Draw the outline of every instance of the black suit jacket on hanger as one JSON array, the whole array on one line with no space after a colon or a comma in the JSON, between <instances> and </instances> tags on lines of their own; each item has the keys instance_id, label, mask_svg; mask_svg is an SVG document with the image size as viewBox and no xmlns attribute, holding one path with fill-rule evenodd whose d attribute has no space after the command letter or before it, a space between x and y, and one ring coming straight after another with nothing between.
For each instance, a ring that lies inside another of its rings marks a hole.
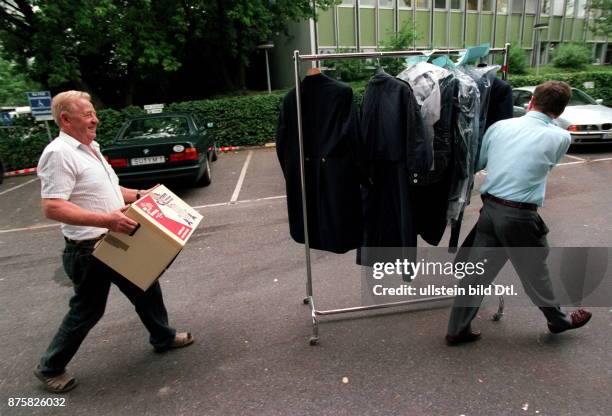
<instances>
[{"instance_id":1,"label":"black suit jacket on hanger","mask_svg":"<svg viewBox=\"0 0 612 416\"><path fill-rule=\"evenodd\" d=\"M305 160L305 171L309 240L311 248L343 253L361 245L363 230L360 184L365 178L360 167L361 144L358 117L353 102L353 93L350 87L323 74L306 76L301 84L302 118ZM302 209L296 101L296 92L293 88L283 99L280 111L276 142L277 155L285 178L290 232L292 238L299 243L304 243L303 213Z\"/></svg>"},{"instance_id":2,"label":"black suit jacket on hanger","mask_svg":"<svg viewBox=\"0 0 612 416\"><path fill-rule=\"evenodd\" d=\"M513 116L512 87L508 83L498 78L495 78L492 84L488 109L485 131L493 124L498 121L514 117Z\"/></svg>"},{"instance_id":3,"label":"black suit jacket on hanger","mask_svg":"<svg viewBox=\"0 0 612 416\"><path fill-rule=\"evenodd\" d=\"M362 130L365 142L368 165L368 171L371 181L364 189L364 205L365 227L364 247L416 247L418 227L417 229L415 210L411 198L413 191L411 186L413 174L423 174L429 172L432 165L432 143L426 140L419 108L411 88L408 83L391 76L383 71L379 71L370 81L365 91L362 112ZM363 264L371 264L371 258L367 255L362 256L358 253L358 263Z\"/></svg>"}]
</instances>

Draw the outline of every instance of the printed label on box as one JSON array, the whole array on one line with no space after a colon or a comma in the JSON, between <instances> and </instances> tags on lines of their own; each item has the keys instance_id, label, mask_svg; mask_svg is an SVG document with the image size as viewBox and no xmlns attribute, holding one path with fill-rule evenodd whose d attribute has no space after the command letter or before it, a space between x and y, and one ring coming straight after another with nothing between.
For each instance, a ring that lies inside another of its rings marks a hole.
<instances>
[{"instance_id":1,"label":"printed label on box","mask_svg":"<svg viewBox=\"0 0 612 416\"><path fill-rule=\"evenodd\" d=\"M152 193L143 198L136 203L136 206L158 223L181 240L186 240L193 230L192 226L197 219L194 215L188 212L185 208L173 203L174 198L170 195L165 193L159 194Z\"/></svg>"}]
</instances>

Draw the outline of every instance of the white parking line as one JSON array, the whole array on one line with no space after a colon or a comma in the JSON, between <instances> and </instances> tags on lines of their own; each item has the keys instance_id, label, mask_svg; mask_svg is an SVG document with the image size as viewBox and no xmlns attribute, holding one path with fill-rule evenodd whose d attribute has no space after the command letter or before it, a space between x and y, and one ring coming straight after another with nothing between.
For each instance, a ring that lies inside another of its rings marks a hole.
<instances>
[{"instance_id":1,"label":"white parking line","mask_svg":"<svg viewBox=\"0 0 612 416\"><path fill-rule=\"evenodd\" d=\"M197 210L222 206L237 205L242 205L248 203L270 200L282 199L286 198L286 195L282 195L278 196L266 197L261 198L231 202L217 203L213 204L209 204L191 207Z\"/></svg>"},{"instance_id":2,"label":"white parking line","mask_svg":"<svg viewBox=\"0 0 612 416\"><path fill-rule=\"evenodd\" d=\"M12 191L18 189L31 183L38 180L38 177L35 178L21 184L5 190L1 192L0 191L0 195L2 195Z\"/></svg>"},{"instance_id":3,"label":"white parking line","mask_svg":"<svg viewBox=\"0 0 612 416\"><path fill-rule=\"evenodd\" d=\"M592 160L591 162L609 161L611 161L612 159L612 157L608 158L606 158L596 159Z\"/></svg>"},{"instance_id":4,"label":"white parking line","mask_svg":"<svg viewBox=\"0 0 612 416\"><path fill-rule=\"evenodd\" d=\"M237 183L229 203L231 204L236 202L238 199L239 194L248 168L253 152L251 149L248 154L242 169Z\"/></svg>"},{"instance_id":5,"label":"white parking line","mask_svg":"<svg viewBox=\"0 0 612 416\"><path fill-rule=\"evenodd\" d=\"M59 227L61 225L58 223L56 224L50 224L44 225L34 226L19 228L14 229L0 230L0 234L23 231L30 231L47 228Z\"/></svg>"},{"instance_id":6,"label":"white parking line","mask_svg":"<svg viewBox=\"0 0 612 416\"><path fill-rule=\"evenodd\" d=\"M585 164L587 163L586 159L585 161L580 161L572 162L560 163L556 165L558 166L563 166L572 165L581 164Z\"/></svg>"},{"instance_id":7,"label":"white parking line","mask_svg":"<svg viewBox=\"0 0 612 416\"><path fill-rule=\"evenodd\" d=\"M587 159L582 158L574 156L568 154L564 155L569 158L570 158L581 161L586 161Z\"/></svg>"}]
</instances>

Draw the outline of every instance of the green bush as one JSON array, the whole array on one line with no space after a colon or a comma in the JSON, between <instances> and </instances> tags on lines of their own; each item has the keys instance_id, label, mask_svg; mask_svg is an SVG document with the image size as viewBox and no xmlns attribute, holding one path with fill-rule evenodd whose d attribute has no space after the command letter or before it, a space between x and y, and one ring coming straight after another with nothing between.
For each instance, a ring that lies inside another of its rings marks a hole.
<instances>
[{"instance_id":1,"label":"green bush","mask_svg":"<svg viewBox=\"0 0 612 416\"><path fill-rule=\"evenodd\" d=\"M568 68L579 69L584 67L592 62L591 52L587 47L576 44L561 44L554 49L552 61L553 66L560 68Z\"/></svg>"},{"instance_id":2,"label":"green bush","mask_svg":"<svg viewBox=\"0 0 612 416\"><path fill-rule=\"evenodd\" d=\"M208 122L213 122L218 145L224 146L235 145L241 146L250 145L260 145L274 140L278 116L278 111L283 94L279 93L227 98L215 100L207 100L177 103L167 105L167 111L185 111L195 113Z\"/></svg>"},{"instance_id":3,"label":"green bush","mask_svg":"<svg viewBox=\"0 0 612 416\"><path fill-rule=\"evenodd\" d=\"M404 51L412 49L414 44L414 41L419 39L420 35L416 33L416 32L410 21L406 21L397 33L388 33L389 39L383 42L383 51ZM384 58L380 60L382 65L389 74L396 75L403 71L406 67L405 60L406 60L405 56L400 58Z\"/></svg>"},{"instance_id":4,"label":"green bush","mask_svg":"<svg viewBox=\"0 0 612 416\"><path fill-rule=\"evenodd\" d=\"M509 54L509 73L522 75L527 73L527 58L525 50L519 47L511 47ZM503 55L498 55L496 63L503 66Z\"/></svg>"}]
</instances>

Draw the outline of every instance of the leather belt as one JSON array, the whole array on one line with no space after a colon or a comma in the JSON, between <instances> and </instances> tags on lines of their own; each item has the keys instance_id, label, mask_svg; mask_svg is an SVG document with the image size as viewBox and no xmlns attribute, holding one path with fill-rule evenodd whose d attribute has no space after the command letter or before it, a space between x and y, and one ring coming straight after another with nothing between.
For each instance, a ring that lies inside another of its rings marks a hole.
<instances>
[{"instance_id":1,"label":"leather belt","mask_svg":"<svg viewBox=\"0 0 612 416\"><path fill-rule=\"evenodd\" d=\"M537 204L517 202L499 198L490 194L482 194L481 197L484 201L486 199L499 204L514 208L535 211L537 211Z\"/></svg>"},{"instance_id":2,"label":"leather belt","mask_svg":"<svg viewBox=\"0 0 612 416\"><path fill-rule=\"evenodd\" d=\"M64 237L65 241L70 244L77 245L92 245L101 240L107 234L103 234L93 239L79 240L73 240L66 237Z\"/></svg>"}]
</instances>

